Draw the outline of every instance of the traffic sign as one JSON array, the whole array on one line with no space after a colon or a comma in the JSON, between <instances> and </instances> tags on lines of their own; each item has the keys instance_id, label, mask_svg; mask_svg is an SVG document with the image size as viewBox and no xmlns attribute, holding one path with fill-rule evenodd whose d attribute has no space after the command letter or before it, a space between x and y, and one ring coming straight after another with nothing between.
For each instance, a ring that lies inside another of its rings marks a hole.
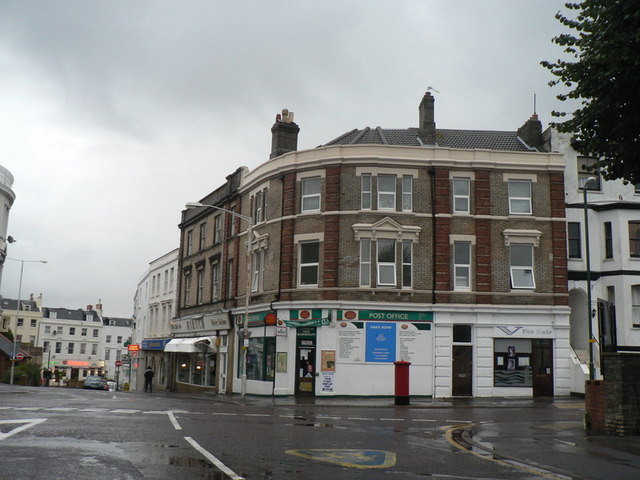
<instances>
[{"instance_id":1,"label":"traffic sign","mask_svg":"<svg viewBox=\"0 0 640 480\"><path fill-rule=\"evenodd\" d=\"M127 346L128 351L132 352L136 352L140 350L140 344L131 344Z\"/></svg>"},{"instance_id":2,"label":"traffic sign","mask_svg":"<svg viewBox=\"0 0 640 480\"><path fill-rule=\"evenodd\" d=\"M20 352L18 352L15 357L15 358L17 358L15 359L20 361L24 359L24 354Z\"/></svg>"},{"instance_id":3,"label":"traffic sign","mask_svg":"<svg viewBox=\"0 0 640 480\"><path fill-rule=\"evenodd\" d=\"M119 368L120 367L123 365L123 362L119 360L115 361L115 366Z\"/></svg>"}]
</instances>

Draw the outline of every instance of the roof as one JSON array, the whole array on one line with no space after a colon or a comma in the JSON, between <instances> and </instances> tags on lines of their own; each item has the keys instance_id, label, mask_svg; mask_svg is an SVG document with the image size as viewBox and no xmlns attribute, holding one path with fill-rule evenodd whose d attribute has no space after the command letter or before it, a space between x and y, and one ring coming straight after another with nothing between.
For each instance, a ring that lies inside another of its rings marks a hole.
<instances>
[{"instance_id":1,"label":"roof","mask_svg":"<svg viewBox=\"0 0 640 480\"><path fill-rule=\"evenodd\" d=\"M0 301L0 308L10 310L17 310L18 300L14 299L6 298L2 298ZM20 303L21 306L20 310L27 311L39 311L38 306L35 301L31 300L21 300Z\"/></svg>"},{"instance_id":2,"label":"roof","mask_svg":"<svg viewBox=\"0 0 640 480\"><path fill-rule=\"evenodd\" d=\"M103 320L103 324L106 326L129 327L129 329L132 325L132 319L127 318L109 317L104 317Z\"/></svg>"},{"instance_id":3,"label":"roof","mask_svg":"<svg viewBox=\"0 0 640 480\"><path fill-rule=\"evenodd\" d=\"M5 353L9 357L12 355L14 346L13 342L8 338L1 334L0 335L0 351ZM18 343L16 343L16 353L22 353L26 357L31 357L31 355L26 352L22 349L17 347Z\"/></svg>"},{"instance_id":4,"label":"roof","mask_svg":"<svg viewBox=\"0 0 640 480\"><path fill-rule=\"evenodd\" d=\"M481 149L528 152L537 150L527 145L518 135L516 131L468 130L444 129L436 129L436 147L468 149ZM379 127L373 128L367 127L360 130L356 128L321 146L342 145L369 144L406 146L425 146L424 142L419 138L418 128L396 129L386 129Z\"/></svg>"},{"instance_id":5,"label":"roof","mask_svg":"<svg viewBox=\"0 0 640 480\"><path fill-rule=\"evenodd\" d=\"M87 311L80 309L73 310L65 308L59 308L43 307L43 318L51 318L51 313L55 312L55 319L70 320L87 321L87 318L90 314L93 318L90 321L97 322L102 322L102 321L98 313L94 310Z\"/></svg>"}]
</instances>

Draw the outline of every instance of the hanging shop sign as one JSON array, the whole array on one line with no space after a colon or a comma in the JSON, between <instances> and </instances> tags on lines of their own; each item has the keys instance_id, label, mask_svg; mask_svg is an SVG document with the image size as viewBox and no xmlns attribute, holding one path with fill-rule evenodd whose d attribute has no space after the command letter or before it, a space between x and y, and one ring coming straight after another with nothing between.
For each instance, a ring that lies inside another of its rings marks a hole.
<instances>
[{"instance_id":1,"label":"hanging shop sign","mask_svg":"<svg viewBox=\"0 0 640 480\"><path fill-rule=\"evenodd\" d=\"M325 326L330 324L330 318L316 318L318 319L300 320L282 320L287 327L295 328L306 327L314 327Z\"/></svg>"}]
</instances>

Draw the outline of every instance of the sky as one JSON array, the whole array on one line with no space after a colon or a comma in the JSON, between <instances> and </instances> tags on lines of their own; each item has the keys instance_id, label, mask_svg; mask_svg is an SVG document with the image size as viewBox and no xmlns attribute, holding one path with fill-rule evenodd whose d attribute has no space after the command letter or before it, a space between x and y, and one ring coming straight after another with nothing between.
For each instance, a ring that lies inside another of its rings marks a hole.
<instances>
[{"instance_id":1,"label":"sky","mask_svg":"<svg viewBox=\"0 0 640 480\"><path fill-rule=\"evenodd\" d=\"M436 99L435 113L437 128L515 130L532 115L536 96L536 110L545 128L552 119L550 111L566 109L548 83L553 77L539 62L558 59L562 50L550 41L564 29L554 17L564 2L552 0L378 0L313 2L274 0L1 0L0 5L0 164L13 173L16 199L9 216L8 234L17 240L8 247L8 257L20 260L47 260L47 264L24 262L21 298L42 294L44 307L82 308L101 302L105 316L131 317L136 287L151 261L178 247L180 216L186 202L199 200L222 184L239 165L253 169L269 159L274 116L286 107L293 112L300 129L298 149L315 148L356 127L416 128L419 101L430 86ZM21 261L6 260L0 295L18 298Z\"/></svg>"}]
</instances>

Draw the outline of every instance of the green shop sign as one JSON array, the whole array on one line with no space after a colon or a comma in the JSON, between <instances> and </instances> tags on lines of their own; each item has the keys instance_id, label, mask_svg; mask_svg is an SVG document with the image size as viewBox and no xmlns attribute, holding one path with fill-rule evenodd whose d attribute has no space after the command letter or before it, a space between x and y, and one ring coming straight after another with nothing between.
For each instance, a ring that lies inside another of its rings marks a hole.
<instances>
[{"instance_id":1,"label":"green shop sign","mask_svg":"<svg viewBox=\"0 0 640 480\"><path fill-rule=\"evenodd\" d=\"M433 312L399 311L361 310L340 310L338 313L338 318L346 320L366 320L389 321L425 322L433 322Z\"/></svg>"},{"instance_id":2,"label":"green shop sign","mask_svg":"<svg viewBox=\"0 0 640 480\"><path fill-rule=\"evenodd\" d=\"M315 327L329 325L330 321L328 318L317 318L319 319L299 320L282 320L287 327L296 327L294 328L303 327Z\"/></svg>"}]
</instances>

